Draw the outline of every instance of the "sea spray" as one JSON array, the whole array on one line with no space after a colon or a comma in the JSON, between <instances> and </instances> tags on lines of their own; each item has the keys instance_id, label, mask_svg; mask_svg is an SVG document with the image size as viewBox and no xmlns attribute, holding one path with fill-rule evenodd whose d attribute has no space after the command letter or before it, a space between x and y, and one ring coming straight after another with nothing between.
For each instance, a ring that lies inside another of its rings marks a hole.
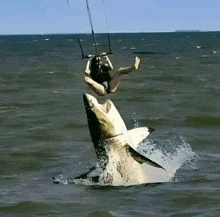
<instances>
[{"instance_id":1,"label":"sea spray","mask_svg":"<svg viewBox=\"0 0 220 217\"><path fill-rule=\"evenodd\" d=\"M166 134L159 137L153 140L147 139L141 143L138 147L138 151L145 156L150 158L164 167L167 171L166 177L156 177L160 179L161 180L150 180L153 181L167 181L171 181L174 177L177 170L184 164L192 165L190 166L195 169L195 164L194 160L195 160L199 157L193 151L190 145L191 144L186 143L184 139L180 136L177 134L173 134L169 133L171 134Z\"/></svg>"},{"instance_id":2,"label":"sea spray","mask_svg":"<svg viewBox=\"0 0 220 217\"><path fill-rule=\"evenodd\" d=\"M91 172L86 179L79 179L67 180L60 176L54 179L54 183L61 183L65 184L70 183L85 185L100 185L107 186L105 185L118 186L125 186L138 185L148 183L154 183L169 182L176 181L175 176L177 170L186 165L194 169L196 167L195 163L198 156L192 149L190 145L185 141L183 137L177 134L171 133L166 133L160 135L153 139L146 139L138 145L137 151L141 154L163 166L165 170L160 169L150 166L147 164L140 164L133 160L132 156L115 145L114 149L109 156L108 162L105 163L106 167L104 170L103 163L97 163L95 167L96 169ZM107 150L113 147L103 144ZM127 172L123 174L119 172L122 170ZM103 159L104 162L107 159Z\"/></svg>"}]
</instances>

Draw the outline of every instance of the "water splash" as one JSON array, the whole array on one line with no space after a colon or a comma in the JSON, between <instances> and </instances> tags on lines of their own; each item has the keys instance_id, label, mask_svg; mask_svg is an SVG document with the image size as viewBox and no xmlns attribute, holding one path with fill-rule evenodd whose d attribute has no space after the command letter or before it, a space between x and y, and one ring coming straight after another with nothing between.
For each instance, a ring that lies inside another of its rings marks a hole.
<instances>
[{"instance_id":1,"label":"water splash","mask_svg":"<svg viewBox=\"0 0 220 217\"><path fill-rule=\"evenodd\" d=\"M185 165L189 166L194 169L196 165L195 162L198 157L193 151L190 145L182 137L177 134L164 134L154 139L146 139L138 145L137 151L141 154L154 161L159 164L165 168L165 170L158 168L153 167L146 164L140 164L135 161L128 153L124 152L120 152L116 149L111 151L108 162L105 169L103 169L103 166L98 163L93 171L88 174L87 178L81 179L66 180L61 177L54 179L54 183L62 183L64 184L71 183L83 185L99 185L104 186L108 185L115 186L123 186L138 185L148 183L153 183L170 182L175 181L175 175L177 171L181 166ZM120 173L121 170L124 173Z\"/></svg>"},{"instance_id":2,"label":"water splash","mask_svg":"<svg viewBox=\"0 0 220 217\"><path fill-rule=\"evenodd\" d=\"M191 147L182 137L177 134L167 134L153 140L147 139L141 143L138 147L139 152L145 156L150 158L151 159L164 167L167 171L167 172L166 176L162 177L156 177L160 179L161 180L151 180L154 181L170 181L174 179L175 174L180 167L184 165L187 165L194 169L196 168L196 159L198 159L198 155L194 152L193 151Z\"/></svg>"},{"instance_id":3,"label":"water splash","mask_svg":"<svg viewBox=\"0 0 220 217\"><path fill-rule=\"evenodd\" d=\"M132 118L134 122L134 128L138 128L139 127L139 123L136 117L136 113L134 112L133 114L133 118Z\"/></svg>"}]
</instances>

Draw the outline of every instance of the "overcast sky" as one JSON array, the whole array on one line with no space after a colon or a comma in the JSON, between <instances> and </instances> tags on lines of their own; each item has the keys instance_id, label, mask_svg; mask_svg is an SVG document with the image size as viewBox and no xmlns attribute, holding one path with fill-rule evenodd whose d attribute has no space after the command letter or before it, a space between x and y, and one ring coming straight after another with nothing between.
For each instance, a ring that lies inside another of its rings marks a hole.
<instances>
[{"instance_id":1,"label":"overcast sky","mask_svg":"<svg viewBox=\"0 0 220 217\"><path fill-rule=\"evenodd\" d=\"M215 31L220 31L220 0L105 0L105 5L102 0L89 0L94 29L96 33L109 31L110 32L172 32L176 30L192 30ZM0 0L0 35L7 34L19 34L76 33L87 33L91 32L86 5L86 0L69 0L69 6L66 0ZM106 10L107 26L104 12Z\"/></svg>"}]
</instances>

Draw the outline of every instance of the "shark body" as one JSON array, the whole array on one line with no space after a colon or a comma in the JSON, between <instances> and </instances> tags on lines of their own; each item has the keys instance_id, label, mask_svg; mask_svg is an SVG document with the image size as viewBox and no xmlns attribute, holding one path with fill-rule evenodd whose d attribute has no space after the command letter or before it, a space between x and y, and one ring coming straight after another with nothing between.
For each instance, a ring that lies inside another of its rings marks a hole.
<instances>
[{"instance_id":1,"label":"shark body","mask_svg":"<svg viewBox=\"0 0 220 217\"><path fill-rule=\"evenodd\" d=\"M96 98L88 94L83 95L84 104L87 116L88 125L92 141L94 146L98 161L97 166L93 167L86 173L74 178L74 180L84 179L88 179L94 182L100 182L106 184L110 184L117 185L129 183L130 184L138 184L146 182L147 175L143 166L145 163L152 169L156 168L164 171L165 169L160 165L139 153L138 154L137 148L138 144L144 140L150 133L155 131L151 128L144 127L127 130L126 126L124 122L112 101L107 99L104 104L99 104Z\"/></svg>"}]
</instances>

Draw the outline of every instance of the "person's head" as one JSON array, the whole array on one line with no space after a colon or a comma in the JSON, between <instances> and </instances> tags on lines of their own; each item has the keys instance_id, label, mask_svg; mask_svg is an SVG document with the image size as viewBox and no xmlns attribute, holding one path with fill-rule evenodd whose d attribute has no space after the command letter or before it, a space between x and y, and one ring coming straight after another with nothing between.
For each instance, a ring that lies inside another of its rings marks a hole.
<instances>
[{"instance_id":1,"label":"person's head","mask_svg":"<svg viewBox=\"0 0 220 217\"><path fill-rule=\"evenodd\" d=\"M95 73L97 73L101 71L103 72L107 72L111 69L107 63L105 64L103 64L100 57L94 56L91 61L91 71Z\"/></svg>"},{"instance_id":2,"label":"person's head","mask_svg":"<svg viewBox=\"0 0 220 217\"><path fill-rule=\"evenodd\" d=\"M101 63L101 61L100 57L94 56L91 61L91 69L93 72L98 71Z\"/></svg>"}]
</instances>

